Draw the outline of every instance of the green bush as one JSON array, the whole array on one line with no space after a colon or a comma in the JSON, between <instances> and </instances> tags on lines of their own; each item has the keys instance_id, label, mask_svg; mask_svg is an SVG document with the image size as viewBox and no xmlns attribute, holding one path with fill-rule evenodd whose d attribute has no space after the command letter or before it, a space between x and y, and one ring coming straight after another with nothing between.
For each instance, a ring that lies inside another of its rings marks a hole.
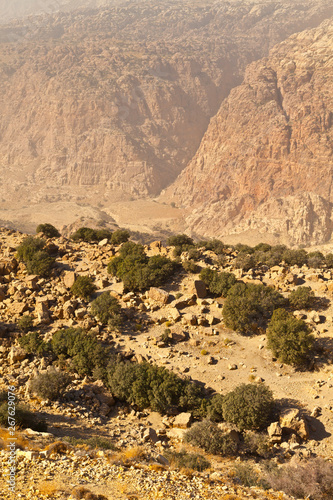
<instances>
[{"instance_id":1,"label":"green bush","mask_svg":"<svg viewBox=\"0 0 333 500\"><path fill-rule=\"evenodd\" d=\"M46 354L50 351L50 344L45 342L38 332L31 332L18 339L18 341L21 347L29 354L35 354L38 356L42 356Z\"/></svg>"},{"instance_id":2,"label":"green bush","mask_svg":"<svg viewBox=\"0 0 333 500\"><path fill-rule=\"evenodd\" d=\"M36 229L36 233L43 233L45 237L50 238L56 238L60 237L60 233L59 232L52 224L46 223L44 224L39 224Z\"/></svg>"},{"instance_id":3,"label":"green bush","mask_svg":"<svg viewBox=\"0 0 333 500\"><path fill-rule=\"evenodd\" d=\"M255 260L253 256L252 255L248 255L242 252L239 254L235 260L234 265L237 268L244 270L245 272L248 271L254 267L255 267Z\"/></svg>"},{"instance_id":4,"label":"green bush","mask_svg":"<svg viewBox=\"0 0 333 500\"><path fill-rule=\"evenodd\" d=\"M240 253L249 254L253 254L254 252L254 248L249 246L249 245L244 244L240 243L237 243L239 244L235 245L234 249Z\"/></svg>"},{"instance_id":5,"label":"green bush","mask_svg":"<svg viewBox=\"0 0 333 500\"><path fill-rule=\"evenodd\" d=\"M88 276L78 276L74 283L70 289L70 292L75 296L87 299L93 294L96 289L96 287L93 282L93 279Z\"/></svg>"},{"instance_id":6,"label":"green bush","mask_svg":"<svg viewBox=\"0 0 333 500\"><path fill-rule=\"evenodd\" d=\"M119 245L122 243L123 243L127 242L130 236L130 232L127 230L122 230L120 229L113 232L111 238L111 243L114 245Z\"/></svg>"},{"instance_id":7,"label":"green bush","mask_svg":"<svg viewBox=\"0 0 333 500\"><path fill-rule=\"evenodd\" d=\"M193 239L188 236L184 234L180 234L169 237L167 241L167 246L181 247L181 248L185 247L186 250L188 246L194 246L194 242Z\"/></svg>"},{"instance_id":8,"label":"green bush","mask_svg":"<svg viewBox=\"0 0 333 500\"><path fill-rule=\"evenodd\" d=\"M221 241L217 239L213 239L211 240L204 240L200 241L196 244L197 248L203 248L207 250L213 251L216 255L222 254L224 250L225 246L222 241Z\"/></svg>"},{"instance_id":9,"label":"green bush","mask_svg":"<svg viewBox=\"0 0 333 500\"><path fill-rule=\"evenodd\" d=\"M302 364L306 359L312 348L314 340L309 328L304 321L296 319L292 314L283 309L277 309L273 314L271 320L268 325L267 332L267 337L268 341L267 345L272 351L273 355L282 362L287 364L298 365Z\"/></svg>"},{"instance_id":10,"label":"green bush","mask_svg":"<svg viewBox=\"0 0 333 500\"><path fill-rule=\"evenodd\" d=\"M214 295L219 296L226 297L229 291L232 287L237 281L233 273L223 272L220 273L214 270L208 268L204 268L200 273L200 279L204 281L209 291Z\"/></svg>"},{"instance_id":11,"label":"green bush","mask_svg":"<svg viewBox=\"0 0 333 500\"><path fill-rule=\"evenodd\" d=\"M191 260L186 260L182 262L182 265L185 271L189 273L195 274L199 272L200 268L196 263Z\"/></svg>"},{"instance_id":12,"label":"green bush","mask_svg":"<svg viewBox=\"0 0 333 500\"><path fill-rule=\"evenodd\" d=\"M69 375L65 373L56 371L48 371L48 372L39 374L37 377L32 380L31 385L31 390L40 397L44 399L55 400L59 398L63 393L66 388L69 384L71 379Z\"/></svg>"},{"instance_id":13,"label":"green bush","mask_svg":"<svg viewBox=\"0 0 333 500\"><path fill-rule=\"evenodd\" d=\"M135 405L142 409L146 408L150 408L161 413L167 413L171 408L175 407L181 410L187 410L189 411L199 409L203 398L202 389L193 383L182 379L167 369L146 363L121 363L111 363L108 367L108 373L107 384L111 392L119 399Z\"/></svg>"},{"instance_id":14,"label":"green bush","mask_svg":"<svg viewBox=\"0 0 333 500\"><path fill-rule=\"evenodd\" d=\"M86 227L81 227L70 236L71 239L75 241L82 241L89 242L96 241L97 239L96 232L94 229Z\"/></svg>"},{"instance_id":15,"label":"green bush","mask_svg":"<svg viewBox=\"0 0 333 500\"><path fill-rule=\"evenodd\" d=\"M325 263L325 259L324 255L320 252L318 251L314 251L316 252L310 252L308 255L307 263L308 267L313 268L322 268Z\"/></svg>"},{"instance_id":16,"label":"green bush","mask_svg":"<svg viewBox=\"0 0 333 500\"><path fill-rule=\"evenodd\" d=\"M165 454L166 457L171 464L172 465L178 468L185 468L202 472L203 471L211 467L210 462L206 458L199 454L188 453L186 450L182 450L179 452L169 450Z\"/></svg>"},{"instance_id":17,"label":"green bush","mask_svg":"<svg viewBox=\"0 0 333 500\"><path fill-rule=\"evenodd\" d=\"M314 294L310 287L301 286L294 290L290 293L288 298L291 306L295 309L310 309L313 304L315 295Z\"/></svg>"},{"instance_id":18,"label":"green bush","mask_svg":"<svg viewBox=\"0 0 333 500\"><path fill-rule=\"evenodd\" d=\"M158 255L148 258L145 253L142 245L131 242L125 242L120 250L120 254L112 259L108 265L108 272L113 275L119 277L124 283L125 290L143 290L153 286L160 286L173 274L177 266L176 264L166 257Z\"/></svg>"},{"instance_id":19,"label":"green bush","mask_svg":"<svg viewBox=\"0 0 333 500\"><path fill-rule=\"evenodd\" d=\"M223 409L222 405L224 397L223 395L219 394L215 394L206 404L206 412L207 416L210 420L215 422L219 422L223 421Z\"/></svg>"},{"instance_id":20,"label":"green bush","mask_svg":"<svg viewBox=\"0 0 333 500\"><path fill-rule=\"evenodd\" d=\"M229 291L222 312L224 322L227 327L244 334L252 333L257 330L259 326L265 327L266 321L271 317L274 310L285 305L286 301L280 293L273 289L264 285L246 284L242 282L234 285Z\"/></svg>"},{"instance_id":21,"label":"green bush","mask_svg":"<svg viewBox=\"0 0 333 500\"><path fill-rule=\"evenodd\" d=\"M91 303L91 314L98 319L101 323L106 324L113 328L118 327L121 323L121 307L118 301L115 297L111 296L109 292L104 292Z\"/></svg>"},{"instance_id":22,"label":"green bush","mask_svg":"<svg viewBox=\"0 0 333 500\"><path fill-rule=\"evenodd\" d=\"M21 331L26 332L30 330L33 326L33 319L31 315L22 315L24 316L20 317L17 323L18 327Z\"/></svg>"},{"instance_id":23,"label":"green bush","mask_svg":"<svg viewBox=\"0 0 333 500\"><path fill-rule=\"evenodd\" d=\"M30 236L23 240L17 249L17 255L18 259L26 265L27 270L29 274L34 274L44 276L49 276L54 260L44 249L45 245L45 240L38 238L34 238Z\"/></svg>"},{"instance_id":24,"label":"green bush","mask_svg":"<svg viewBox=\"0 0 333 500\"><path fill-rule=\"evenodd\" d=\"M225 395L222 403L223 413L223 417L225 421L235 424L241 430L261 430L265 428L269 422L273 407L274 401L272 391L264 385L260 384L241 384L232 391Z\"/></svg>"},{"instance_id":25,"label":"green bush","mask_svg":"<svg viewBox=\"0 0 333 500\"><path fill-rule=\"evenodd\" d=\"M331 253L330 253L325 256L325 263L328 269L333 268L333 254Z\"/></svg>"},{"instance_id":26,"label":"green bush","mask_svg":"<svg viewBox=\"0 0 333 500\"><path fill-rule=\"evenodd\" d=\"M233 439L229 435L224 433L218 426L218 424L207 419L196 423L185 433L185 441L195 446L202 448L207 452L217 455L235 455L237 451L237 445Z\"/></svg>"},{"instance_id":27,"label":"green bush","mask_svg":"<svg viewBox=\"0 0 333 500\"><path fill-rule=\"evenodd\" d=\"M308 255L306 251L303 249L298 250L286 249L282 255L282 259L284 260L286 264L287 264L291 266L297 265L295 266L301 267L305 264L307 264L308 259Z\"/></svg>"},{"instance_id":28,"label":"green bush","mask_svg":"<svg viewBox=\"0 0 333 500\"><path fill-rule=\"evenodd\" d=\"M92 375L95 369L103 370L107 362L107 354L102 346L93 335L79 328L69 328L57 331L53 336L51 342L52 351L60 359L67 358L71 358L71 367L81 375Z\"/></svg>"},{"instance_id":29,"label":"green bush","mask_svg":"<svg viewBox=\"0 0 333 500\"><path fill-rule=\"evenodd\" d=\"M272 250L272 246L266 243L262 243L264 242L258 244L253 248L254 252L260 251L266 253Z\"/></svg>"}]
</instances>

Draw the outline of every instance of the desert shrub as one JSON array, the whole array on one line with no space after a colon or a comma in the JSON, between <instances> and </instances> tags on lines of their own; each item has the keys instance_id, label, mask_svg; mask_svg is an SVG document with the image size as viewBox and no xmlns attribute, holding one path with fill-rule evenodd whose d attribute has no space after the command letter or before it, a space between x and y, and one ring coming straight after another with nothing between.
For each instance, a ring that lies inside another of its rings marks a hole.
<instances>
[{"instance_id":1,"label":"desert shrub","mask_svg":"<svg viewBox=\"0 0 333 500\"><path fill-rule=\"evenodd\" d=\"M287 264L291 266L297 265L295 266L301 267L305 264L307 264L308 256L307 252L303 249L297 250L287 249L282 253L282 258L285 262Z\"/></svg>"},{"instance_id":2,"label":"desert shrub","mask_svg":"<svg viewBox=\"0 0 333 500\"><path fill-rule=\"evenodd\" d=\"M232 287L237 281L233 273L225 272L220 273L214 270L207 268L203 268L200 274L200 279L202 279L211 293L218 296L226 297L229 291Z\"/></svg>"},{"instance_id":3,"label":"desert shrub","mask_svg":"<svg viewBox=\"0 0 333 500\"><path fill-rule=\"evenodd\" d=\"M86 227L81 227L73 233L70 237L72 240L77 241L83 241L88 242L95 241L97 240L96 236L96 232L94 229Z\"/></svg>"},{"instance_id":4,"label":"desert shrub","mask_svg":"<svg viewBox=\"0 0 333 500\"><path fill-rule=\"evenodd\" d=\"M236 244L234 248L240 253L249 254L253 254L254 252L254 248L249 246L245 244L239 243L237 244Z\"/></svg>"},{"instance_id":5,"label":"desert shrub","mask_svg":"<svg viewBox=\"0 0 333 500\"><path fill-rule=\"evenodd\" d=\"M308 255L307 263L308 267L313 268L318 268L323 267L323 266L325 263L325 258L323 254L319 251L314 251L316 252L310 252Z\"/></svg>"},{"instance_id":6,"label":"desert shrub","mask_svg":"<svg viewBox=\"0 0 333 500\"><path fill-rule=\"evenodd\" d=\"M131 404L135 404L140 408L150 408L161 413L167 413L170 408L175 407L181 410L191 410L199 407L203 396L201 388L193 383L182 379L167 369L146 363L125 363L121 362L116 364L112 363L108 368L108 374L107 383L110 390L116 397Z\"/></svg>"},{"instance_id":7,"label":"desert shrub","mask_svg":"<svg viewBox=\"0 0 333 500\"><path fill-rule=\"evenodd\" d=\"M71 367L81 375L92 375L95 369L103 369L106 363L107 354L102 346L93 335L79 328L69 328L57 331L53 336L51 342L51 346L54 353L58 358L71 358Z\"/></svg>"},{"instance_id":8,"label":"desert shrub","mask_svg":"<svg viewBox=\"0 0 333 500\"><path fill-rule=\"evenodd\" d=\"M85 439L81 438L76 438L73 436L64 436L62 439L67 442L73 446L84 445L90 446L92 448L100 448L98 449L117 451L117 448L112 441L106 438L99 436L94 436L90 438Z\"/></svg>"},{"instance_id":9,"label":"desert shrub","mask_svg":"<svg viewBox=\"0 0 333 500\"><path fill-rule=\"evenodd\" d=\"M59 232L53 225L48 223L43 223L45 224L39 224L36 229L36 233L43 233L44 236L48 238L56 238L60 237L60 233Z\"/></svg>"},{"instance_id":10,"label":"desert shrub","mask_svg":"<svg viewBox=\"0 0 333 500\"><path fill-rule=\"evenodd\" d=\"M188 259L191 260L196 261L200 259L201 255L200 251L196 248L195 247L191 247L188 252Z\"/></svg>"},{"instance_id":11,"label":"desert shrub","mask_svg":"<svg viewBox=\"0 0 333 500\"><path fill-rule=\"evenodd\" d=\"M47 430L47 425L44 420L39 418L34 412L30 411L28 407L22 404L16 399L15 414L15 425L19 428L30 428L34 430L39 432L43 432ZM7 399L0 404L0 425L4 427L8 427L8 417L10 416L8 413L8 409L11 408L8 404Z\"/></svg>"},{"instance_id":12,"label":"desert shrub","mask_svg":"<svg viewBox=\"0 0 333 500\"><path fill-rule=\"evenodd\" d=\"M260 251L266 253L272 250L272 246L263 242L258 244L253 248L254 252Z\"/></svg>"},{"instance_id":13,"label":"desert shrub","mask_svg":"<svg viewBox=\"0 0 333 500\"><path fill-rule=\"evenodd\" d=\"M21 331L26 332L30 330L33 326L33 319L31 315L24 315L20 317L17 323L18 327Z\"/></svg>"},{"instance_id":14,"label":"desert shrub","mask_svg":"<svg viewBox=\"0 0 333 500\"><path fill-rule=\"evenodd\" d=\"M288 298L291 306L295 309L309 309L313 306L314 298L315 297L314 293L310 287L301 286L294 290L290 293Z\"/></svg>"},{"instance_id":15,"label":"desert shrub","mask_svg":"<svg viewBox=\"0 0 333 500\"><path fill-rule=\"evenodd\" d=\"M113 234L110 230L104 229L97 229L96 231L95 229L96 239L97 241L101 241L105 239L111 241L112 235Z\"/></svg>"},{"instance_id":16,"label":"desert shrub","mask_svg":"<svg viewBox=\"0 0 333 500\"><path fill-rule=\"evenodd\" d=\"M111 238L111 243L114 245L119 245L128 241L130 236L130 232L128 230L124 230L120 229L113 232Z\"/></svg>"},{"instance_id":17,"label":"desert shrub","mask_svg":"<svg viewBox=\"0 0 333 500\"><path fill-rule=\"evenodd\" d=\"M38 332L32 332L22 336L18 341L21 347L29 354L35 354L38 356L42 356L46 354L50 351L50 347L49 343L45 342L41 336Z\"/></svg>"},{"instance_id":18,"label":"desert shrub","mask_svg":"<svg viewBox=\"0 0 333 500\"><path fill-rule=\"evenodd\" d=\"M256 486L262 488L267 489L268 486L266 481L262 478L259 472L255 469L253 465L247 462L242 462L244 463L239 463L234 466L234 478L238 479L243 486L250 487Z\"/></svg>"},{"instance_id":19,"label":"desert shrub","mask_svg":"<svg viewBox=\"0 0 333 500\"><path fill-rule=\"evenodd\" d=\"M189 246L194 246L194 242L193 239L188 236L184 234L178 234L180 235L175 235L168 238L167 242L167 246L181 247L185 247L185 249Z\"/></svg>"},{"instance_id":20,"label":"desert shrub","mask_svg":"<svg viewBox=\"0 0 333 500\"><path fill-rule=\"evenodd\" d=\"M34 274L44 276L49 276L54 260L44 249L45 245L45 240L38 238L34 238L30 236L23 240L21 244L17 248L17 255L18 259L26 265L27 270L29 274Z\"/></svg>"},{"instance_id":21,"label":"desert shrub","mask_svg":"<svg viewBox=\"0 0 333 500\"><path fill-rule=\"evenodd\" d=\"M234 455L237 451L237 445L233 439L227 434L222 431L218 426L218 424L207 419L203 420L203 421L195 423L185 434L185 441L193 445L203 448L206 452L218 455Z\"/></svg>"},{"instance_id":22,"label":"desert shrub","mask_svg":"<svg viewBox=\"0 0 333 500\"><path fill-rule=\"evenodd\" d=\"M224 322L227 327L245 334L253 332L260 326L265 326L266 321L270 318L275 309L284 306L286 301L280 293L273 289L264 285L246 284L242 282L234 285L229 291L222 311Z\"/></svg>"},{"instance_id":23,"label":"desert shrub","mask_svg":"<svg viewBox=\"0 0 333 500\"><path fill-rule=\"evenodd\" d=\"M224 250L225 246L221 240L215 239L211 239L213 240L204 240L200 241L196 244L197 248L203 248L207 250L213 251L216 255L222 254Z\"/></svg>"},{"instance_id":24,"label":"desert shrub","mask_svg":"<svg viewBox=\"0 0 333 500\"><path fill-rule=\"evenodd\" d=\"M92 492L89 489L82 486L78 486L72 491L72 495L75 500L107 500L107 497L101 494L96 494Z\"/></svg>"},{"instance_id":25,"label":"desert shrub","mask_svg":"<svg viewBox=\"0 0 333 500\"><path fill-rule=\"evenodd\" d=\"M56 371L48 371L48 372L39 374L37 377L32 380L31 384L31 388L33 392L44 399L54 400L59 398L63 393L66 388L69 384L71 379L69 375L65 373Z\"/></svg>"},{"instance_id":26,"label":"desert shrub","mask_svg":"<svg viewBox=\"0 0 333 500\"><path fill-rule=\"evenodd\" d=\"M208 418L212 421L216 422L220 422L223 421L223 407L222 405L224 396L220 394L215 394L206 404L206 414Z\"/></svg>"},{"instance_id":27,"label":"desert shrub","mask_svg":"<svg viewBox=\"0 0 333 500\"><path fill-rule=\"evenodd\" d=\"M243 451L247 454L254 455L258 455L262 457L267 457L270 452L270 446L269 439L266 433L259 433L252 431L247 431L244 436Z\"/></svg>"},{"instance_id":28,"label":"desert shrub","mask_svg":"<svg viewBox=\"0 0 333 500\"><path fill-rule=\"evenodd\" d=\"M166 457L172 465L178 468L186 468L202 472L202 471L207 469L211 467L210 462L206 458L199 454L188 453L186 450L182 450L179 452L169 450L165 454Z\"/></svg>"},{"instance_id":29,"label":"desert shrub","mask_svg":"<svg viewBox=\"0 0 333 500\"><path fill-rule=\"evenodd\" d=\"M239 253L234 262L234 266L245 271L249 271L251 269L255 266L255 261L253 256L243 253Z\"/></svg>"},{"instance_id":30,"label":"desert shrub","mask_svg":"<svg viewBox=\"0 0 333 500\"><path fill-rule=\"evenodd\" d=\"M182 262L182 265L185 271L189 273L195 274L199 272L200 268L196 263L191 260L186 260Z\"/></svg>"},{"instance_id":31,"label":"desert shrub","mask_svg":"<svg viewBox=\"0 0 333 500\"><path fill-rule=\"evenodd\" d=\"M333 498L333 464L319 457L315 457L303 462L286 464L280 468L276 467L267 472L266 479L270 487L282 491L296 498L310 498L314 500L323 500Z\"/></svg>"},{"instance_id":32,"label":"desert shrub","mask_svg":"<svg viewBox=\"0 0 333 500\"><path fill-rule=\"evenodd\" d=\"M93 294L96 289L96 286L95 286L92 278L88 276L78 276L70 289L70 292L75 296L87 299Z\"/></svg>"},{"instance_id":33,"label":"desert shrub","mask_svg":"<svg viewBox=\"0 0 333 500\"><path fill-rule=\"evenodd\" d=\"M121 307L118 301L115 297L111 296L109 292L104 292L91 303L91 314L96 317L101 323L106 324L113 328L118 327L121 323Z\"/></svg>"},{"instance_id":34,"label":"desert shrub","mask_svg":"<svg viewBox=\"0 0 333 500\"><path fill-rule=\"evenodd\" d=\"M306 359L311 350L315 338L311 335L309 327L304 321L297 319L290 313L283 309L277 309L273 314L271 320L268 325L267 332L267 337L268 341L267 346L271 349L274 356L284 363L298 365L303 363Z\"/></svg>"},{"instance_id":35,"label":"desert shrub","mask_svg":"<svg viewBox=\"0 0 333 500\"><path fill-rule=\"evenodd\" d=\"M333 254L331 253L330 253L325 256L325 263L328 269L329 268L333 268Z\"/></svg>"},{"instance_id":36,"label":"desert shrub","mask_svg":"<svg viewBox=\"0 0 333 500\"><path fill-rule=\"evenodd\" d=\"M274 402L272 391L264 385L260 384L241 384L232 391L225 395L222 403L224 421L235 424L241 430L262 430L269 422Z\"/></svg>"},{"instance_id":37,"label":"desert shrub","mask_svg":"<svg viewBox=\"0 0 333 500\"><path fill-rule=\"evenodd\" d=\"M148 258L145 253L142 245L131 242L125 242L120 250L120 255L112 259L108 265L108 272L113 275L119 277L124 283L125 290L143 290L153 286L159 286L165 282L174 272L176 268L176 264L166 257L158 255Z\"/></svg>"}]
</instances>

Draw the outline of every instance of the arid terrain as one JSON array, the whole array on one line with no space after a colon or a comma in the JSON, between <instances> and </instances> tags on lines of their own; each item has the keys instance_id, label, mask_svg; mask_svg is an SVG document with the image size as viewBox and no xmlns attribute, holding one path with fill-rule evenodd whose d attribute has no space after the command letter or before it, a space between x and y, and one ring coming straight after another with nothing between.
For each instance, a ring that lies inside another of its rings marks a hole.
<instances>
[{"instance_id":1,"label":"arid terrain","mask_svg":"<svg viewBox=\"0 0 333 500\"><path fill-rule=\"evenodd\" d=\"M123 283L107 271L107 263L122 250L104 239L99 243L76 242L63 236L47 240L47 249L56 259L50 276L45 278L29 275L24 264L17 261L15 250L27 236L4 228L1 232L1 304L1 390L7 390L8 385L16 385L18 398L48 422L47 434L23 430L19 440L17 488L22 497L41 500L45 498L78 498L75 488L84 487L107 498L158 498L162 496L179 500L190 498L231 499L286 499L291 497L271 490L265 491L259 486L247 488L234 479L235 458L204 454L212 462L209 471L197 473L172 468L164 456L168 451L184 449L189 453L204 451L183 442L184 432L190 424L189 413L167 416L148 409L143 411L116 398L95 378L72 373L71 382L56 401L45 400L31 391L31 381L40 374L52 369L52 358L25 351L17 340L36 331L45 341L51 339L60 328L83 328L124 360L165 367L181 377L199 382L206 388L208 394L226 394L242 383L268 386L273 391L276 407L275 421L285 412L295 412L300 416L287 425L296 425L292 434L284 434L271 444L272 460L279 464L315 456L333 458L332 426L333 396L333 308L331 304L333 285L333 272L324 265L320 268L277 265L273 267L258 265L246 272L236 266L237 251L226 246L218 264L218 254L202 248L196 256L197 272L193 274L180 267L175 275L159 289L152 288L141 292L125 292ZM198 271L203 268L232 273L243 283L265 284L279 290L285 297L301 286L309 286L317 298L312 309L295 311L296 316L304 319L313 333L315 341L311 366L299 369L276 360L268 348L264 329L255 335L245 336L226 328L222 315L225 299L206 292L198 285ZM102 293L110 294L118 299L125 321L118 330L101 323L91 313L91 300ZM96 287L95 295L89 300L74 296L71 287L80 276L90 276ZM144 249L148 256L167 256L174 260L174 249L153 242ZM89 447L89 438L109 440L118 451L107 451L97 445ZM30 329L22 332L18 325L24 315L33 319ZM161 340L167 327L172 340L169 345ZM252 468L253 458L245 456L240 460ZM73 441L59 449L59 441L70 437ZM2 450L2 459L5 465L7 450ZM181 256L182 261L188 257L185 251ZM14 498L7 492L2 498ZM257 456L259 470L263 465Z\"/></svg>"}]
</instances>

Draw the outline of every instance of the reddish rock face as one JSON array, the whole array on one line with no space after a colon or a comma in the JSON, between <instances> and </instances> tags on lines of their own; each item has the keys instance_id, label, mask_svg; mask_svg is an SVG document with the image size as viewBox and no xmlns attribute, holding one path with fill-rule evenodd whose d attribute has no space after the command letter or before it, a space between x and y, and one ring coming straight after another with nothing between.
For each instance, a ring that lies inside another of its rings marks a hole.
<instances>
[{"instance_id":1,"label":"reddish rock face","mask_svg":"<svg viewBox=\"0 0 333 500\"><path fill-rule=\"evenodd\" d=\"M292 33L316 25L333 12L332 0L302 0L302 8L292 2L273 3L269 0L260 3L228 2L178 2L147 0L142 7L137 2L85 12L59 13L34 21L28 29L18 22L0 29L0 174L1 178L0 195L6 208L15 199L15 210L19 204L78 200L93 204L154 195L174 181L196 152L211 117L215 115L231 88L241 82L247 64L267 54L270 47ZM277 98L273 74L268 69L263 75L270 83L268 91L263 81L259 102ZM279 133L287 150L290 130L286 127ZM228 188L222 186L216 195L218 199L228 196ZM265 188L256 183L253 190L259 198ZM242 202L245 207L255 207L256 201L248 198ZM277 160L280 153L272 149L271 156ZM251 183L256 176L254 171L248 179ZM237 118L235 123L240 126L242 121ZM219 126L214 135L219 136Z\"/></svg>"},{"instance_id":2,"label":"reddish rock face","mask_svg":"<svg viewBox=\"0 0 333 500\"><path fill-rule=\"evenodd\" d=\"M186 221L188 228L201 234L220 237L231 233L244 235L257 232L262 240L273 234L291 243L317 243L329 240L333 227L332 219L333 125L333 21L326 21L318 28L294 35L271 50L270 56L252 64L247 68L244 82L232 91L211 123L194 158L169 192L186 207L194 207Z\"/></svg>"}]
</instances>

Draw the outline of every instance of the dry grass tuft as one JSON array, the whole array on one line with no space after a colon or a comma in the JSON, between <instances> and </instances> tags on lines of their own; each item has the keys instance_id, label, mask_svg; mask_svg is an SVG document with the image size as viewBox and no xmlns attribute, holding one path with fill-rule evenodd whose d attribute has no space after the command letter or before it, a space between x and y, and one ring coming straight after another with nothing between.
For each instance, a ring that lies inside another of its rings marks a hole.
<instances>
[{"instance_id":1,"label":"dry grass tuft","mask_svg":"<svg viewBox=\"0 0 333 500\"><path fill-rule=\"evenodd\" d=\"M70 451L70 447L65 443L61 441L57 441L53 443L52 443L46 447L46 451L47 449L50 453L50 456L58 454L67 454L68 451Z\"/></svg>"},{"instance_id":2,"label":"dry grass tuft","mask_svg":"<svg viewBox=\"0 0 333 500\"><path fill-rule=\"evenodd\" d=\"M30 447L31 447L29 441L24 437L22 433L16 431L15 435L16 441L15 440L16 448L19 449L24 450L25 448ZM7 441L12 439L12 436L10 435L8 430L3 428L0 428L0 449L4 449L7 445Z\"/></svg>"},{"instance_id":3,"label":"dry grass tuft","mask_svg":"<svg viewBox=\"0 0 333 500\"><path fill-rule=\"evenodd\" d=\"M143 447L137 446L136 447L132 447L120 452L115 453L111 455L109 459L111 463L119 464L125 466L133 465L135 463L143 461L146 457Z\"/></svg>"}]
</instances>

